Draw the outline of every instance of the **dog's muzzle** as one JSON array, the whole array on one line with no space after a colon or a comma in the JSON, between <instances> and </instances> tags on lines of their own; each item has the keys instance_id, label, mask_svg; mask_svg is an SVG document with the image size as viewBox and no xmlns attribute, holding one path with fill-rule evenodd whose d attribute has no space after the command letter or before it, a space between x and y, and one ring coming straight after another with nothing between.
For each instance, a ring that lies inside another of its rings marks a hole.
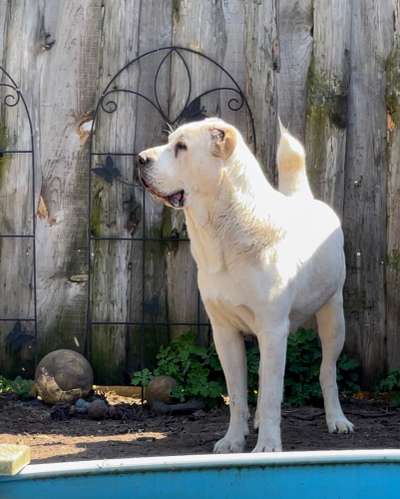
<instances>
[{"instance_id":1,"label":"dog's muzzle","mask_svg":"<svg viewBox=\"0 0 400 499\"><path fill-rule=\"evenodd\" d=\"M185 194L184 190L179 190L171 194L165 194L161 193L154 188L146 176L145 172L146 168L152 161L142 153L139 153L137 160L137 176L139 181L143 187L159 200L163 202L169 206L178 209L184 207L185 199Z\"/></svg>"}]
</instances>

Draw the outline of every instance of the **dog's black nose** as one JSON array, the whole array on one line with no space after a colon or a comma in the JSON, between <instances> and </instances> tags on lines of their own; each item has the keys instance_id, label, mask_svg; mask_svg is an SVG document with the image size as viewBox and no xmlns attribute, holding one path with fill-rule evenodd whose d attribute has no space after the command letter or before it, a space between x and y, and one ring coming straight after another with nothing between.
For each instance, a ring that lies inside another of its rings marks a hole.
<instances>
[{"instance_id":1,"label":"dog's black nose","mask_svg":"<svg viewBox=\"0 0 400 499\"><path fill-rule=\"evenodd\" d=\"M140 166L143 167L147 164L148 164L150 160L149 157L147 157L145 153L141 153L139 154L138 155L137 160Z\"/></svg>"}]
</instances>

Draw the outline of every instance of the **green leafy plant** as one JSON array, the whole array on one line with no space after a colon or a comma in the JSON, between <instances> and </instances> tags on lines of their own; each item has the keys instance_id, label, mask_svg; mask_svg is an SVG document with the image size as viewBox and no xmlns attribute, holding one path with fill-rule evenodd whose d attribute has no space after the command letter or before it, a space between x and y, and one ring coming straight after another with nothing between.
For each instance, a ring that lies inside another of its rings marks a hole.
<instances>
[{"instance_id":1,"label":"green leafy plant","mask_svg":"<svg viewBox=\"0 0 400 499\"><path fill-rule=\"evenodd\" d=\"M388 392L390 400L391 405L395 407L400 407L400 369L396 369L389 372L387 376L380 381L377 385L377 391L382 392Z\"/></svg>"},{"instance_id":2,"label":"green leafy plant","mask_svg":"<svg viewBox=\"0 0 400 499\"><path fill-rule=\"evenodd\" d=\"M146 368L142 370L135 372L133 375L131 382L134 385L138 385L143 387L147 386L153 377L153 376L152 372L148 369Z\"/></svg>"},{"instance_id":3,"label":"green leafy plant","mask_svg":"<svg viewBox=\"0 0 400 499\"><path fill-rule=\"evenodd\" d=\"M132 383L136 385L147 386L153 376L166 375L173 377L178 383L171 393L172 397L181 402L194 398L203 398L209 405L217 402L225 391L225 387L221 369L217 355L213 347L205 347L197 345L194 334L188 332L175 339L167 346L161 348L157 358L157 367L152 373L148 369L133 373Z\"/></svg>"},{"instance_id":4,"label":"green leafy plant","mask_svg":"<svg viewBox=\"0 0 400 499\"><path fill-rule=\"evenodd\" d=\"M285 377L285 402L289 405L297 406L316 402L322 399L322 395L319 382L319 374L322 357L321 348L317 333L312 330L300 329L294 334L289 336L288 342L286 372ZM342 393L353 393L359 391L360 388L358 384L360 363L357 359L351 358L347 355L343 353L340 357L337 363L337 378L339 389Z\"/></svg>"},{"instance_id":5,"label":"green leafy plant","mask_svg":"<svg viewBox=\"0 0 400 499\"><path fill-rule=\"evenodd\" d=\"M180 337L161 349L157 357L158 363L153 373L147 369L134 373L132 383L137 385L146 386L154 375L169 375L177 381L177 385L172 394L176 400L183 401L193 397L202 398L209 402L215 402L221 399L221 395L226 392L222 370L213 344L208 348L197 345L193 334L189 332ZM287 360L285 378L285 404L291 406L298 406L311 403L319 402L322 398L319 380L319 373L321 361L321 349L317 335L313 330L300 329L288 338ZM359 391L358 381L360 363L356 360L342 353L337 365L337 376L340 392L353 393ZM256 403L258 388L259 353L257 345L250 343L246 347L247 357L249 399L251 403Z\"/></svg>"},{"instance_id":6,"label":"green leafy plant","mask_svg":"<svg viewBox=\"0 0 400 499\"><path fill-rule=\"evenodd\" d=\"M322 395L319 380L319 374L322 357L321 348L318 336L313 330L300 329L295 333L290 335L288 339L286 368L284 384L284 403L289 406L299 406L312 403L319 403L322 399ZM337 378L340 391L346 393L354 393L360 390L358 383L360 362L342 353L337 364ZM258 384L259 353L257 345L251 345L247 350L249 397L250 402L254 402L257 396Z\"/></svg>"},{"instance_id":7,"label":"green leafy plant","mask_svg":"<svg viewBox=\"0 0 400 499\"><path fill-rule=\"evenodd\" d=\"M19 376L14 379L16 380L10 380L0 375L0 393L14 393L18 398L25 399L29 399L34 397L34 381L24 379Z\"/></svg>"}]
</instances>

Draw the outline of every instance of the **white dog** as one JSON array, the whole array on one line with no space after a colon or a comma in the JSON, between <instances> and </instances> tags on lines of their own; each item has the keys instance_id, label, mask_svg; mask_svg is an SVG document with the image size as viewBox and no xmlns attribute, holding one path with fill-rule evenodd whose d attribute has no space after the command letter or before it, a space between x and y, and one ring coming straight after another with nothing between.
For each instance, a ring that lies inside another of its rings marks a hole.
<instances>
[{"instance_id":1,"label":"white dog","mask_svg":"<svg viewBox=\"0 0 400 499\"><path fill-rule=\"evenodd\" d=\"M345 265L342 230L337 216L327 205L312 198L305 170L304 151L300 143L281 127L282 137L278 152L278 162L281 193L271 186L238 130L216 117L182 126L172 133L167 144L143 151L139 156L139 175L145 187L155 196L169 206L183 209L191 242L191 250L198 267L198 282L201 295L212 325L214 341L226 379L230 403L230 423L226 435L216 443L214 451L219 453L243 451L248 430L247 375L245 349L242 333L253 333L257 338L260 351L259 389L255 426L258 430L258 440L254 452L281 451L280 425L286 350L288 334L316 313L323 354L320 375L329 432L351 432L354 426L345 418L340 405L336 380L336 362L344 343L345 330L342 301L342 289L345 278Z\"/></svg>"}]
</instances>

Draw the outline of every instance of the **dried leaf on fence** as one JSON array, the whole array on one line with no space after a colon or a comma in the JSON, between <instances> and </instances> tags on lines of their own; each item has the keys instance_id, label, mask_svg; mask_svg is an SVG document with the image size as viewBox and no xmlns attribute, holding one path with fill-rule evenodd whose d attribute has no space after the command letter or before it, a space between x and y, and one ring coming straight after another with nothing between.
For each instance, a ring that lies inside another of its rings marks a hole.
<instances>
[{"instance_id":1,"label":"dried leaf on fence","mask_svg":"<svg viewBox=\"0 0 400 499\"><path fill-rule=\"evenodd\" d=\"M396 126L391 114L389 113L387 113L387 128L390 132L394 130L396 127Z\"/></svg>"},{"instance_id":2,"label":"dried leaf on fence","mask_svg":"<svg viewBox=\"0 0 400 499\"><path fill-rule=\"evenodd\" d=\"M42 219L48 218L48 209L44 200L42 196L40 196L39 201L37 212L37 216Z\"/></svg>"}]
</instances>

